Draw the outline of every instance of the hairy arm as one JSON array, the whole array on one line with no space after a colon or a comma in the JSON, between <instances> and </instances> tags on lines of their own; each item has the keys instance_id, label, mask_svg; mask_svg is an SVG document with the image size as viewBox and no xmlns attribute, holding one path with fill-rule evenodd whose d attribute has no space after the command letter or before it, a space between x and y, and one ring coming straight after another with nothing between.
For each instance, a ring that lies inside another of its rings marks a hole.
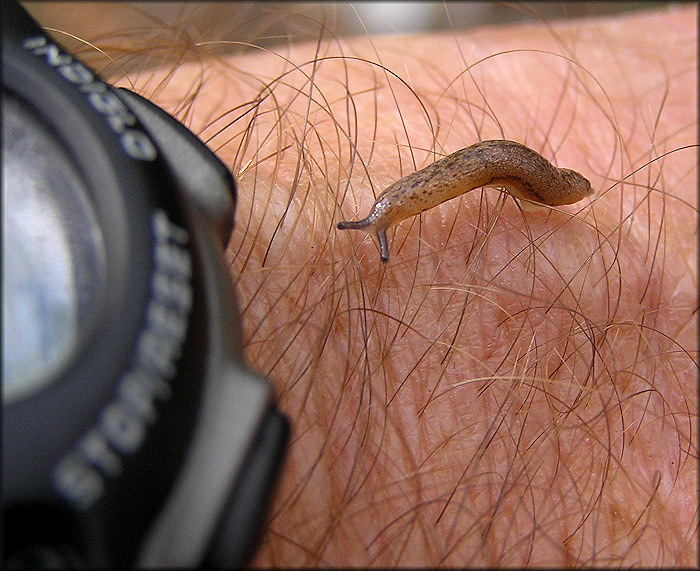
<instances>
[{"instance_id":1,"label":"hairy arm","mask_svg":"<svg viewBox=\"0 0 700 571\"><path fill-rule=\"evenodd\" d=\"M275 383L281 407L293 421L292 443L266 537L254 563L261 565L690 565L697 561L697 71L696 6L639 15L410 37L330 38L242 55L208 56L206 46L195 46L179 66L144 70L116 80L139 90L186 122L234 170L241 198L228 255L240 300L249 363ZM392 259L381 265L372 236L337 231L334 224L366 212L382 190L403 176L477 140L507 138L527 144L560 167L574 168L591 181L596 195L578 204L524 213L514 200L493 189L469 193L398 225L389 235Z\"/></svg>"}]
</instances>

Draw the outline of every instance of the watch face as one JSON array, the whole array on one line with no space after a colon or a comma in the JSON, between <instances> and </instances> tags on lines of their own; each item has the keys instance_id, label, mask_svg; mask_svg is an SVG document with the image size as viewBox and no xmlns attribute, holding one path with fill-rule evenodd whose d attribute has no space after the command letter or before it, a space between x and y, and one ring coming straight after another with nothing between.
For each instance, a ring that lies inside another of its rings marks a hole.
<instances>
[{"instance_id":1,"label":"watch face","mask_svg":"<svg viewBox=\"0 0 700 571\"><path fill-rule=\"evenodd\" d=\"M71 359L80 344L81 327L95 310L105 279L105 249L102 235L84 182L57 139L34 112L10 93L3 91L2 133L3 163L2 189L3 203L3 265L2 269L3 309L3 403L8 404L32 395L49 384Z\"/></svg>"}]
</instances>

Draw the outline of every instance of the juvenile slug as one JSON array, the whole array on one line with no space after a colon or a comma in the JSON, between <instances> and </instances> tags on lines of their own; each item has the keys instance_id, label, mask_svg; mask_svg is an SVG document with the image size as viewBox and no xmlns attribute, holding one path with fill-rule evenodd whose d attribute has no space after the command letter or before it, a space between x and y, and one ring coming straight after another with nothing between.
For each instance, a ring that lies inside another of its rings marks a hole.
<instances>
[{"instance_id":1,"label":"juvenile slug","mask_svg":"<svg viewBox=\"0 0 700 571\"><path fill-rule=\"evenodd\" d=\"M552 206L572 204L593 193L589 181L576 171L555 167L535 151L517 142L506 140L487 140L457 151L398 181L386 189L377 199L368 216L360 221L342 221L337 224L338 229L358 229L376 233L379 242L381 259L385 262L389 260L389 253L386 232L389 227L457 196L477 188L486 187L504 188L513 196Z\"/></svg>"}]
</instances>

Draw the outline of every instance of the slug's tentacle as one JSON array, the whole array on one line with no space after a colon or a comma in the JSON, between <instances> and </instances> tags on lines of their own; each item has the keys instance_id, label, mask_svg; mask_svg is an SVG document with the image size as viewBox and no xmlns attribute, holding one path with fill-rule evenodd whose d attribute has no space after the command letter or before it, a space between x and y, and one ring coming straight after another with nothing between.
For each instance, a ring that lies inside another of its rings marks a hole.
<instances>
[{"instance_id":1,"label":"slug's tentacle","mask_svg":"<svg viewBox=\"0 0 700 571\"><path fill-rule=\"evenodd\" d=\"M389 258L389 251L386 230L377 230L376 234L380 248L380 257L383 262L387 262Z\"/></svg>"},{"instance_id":2,"label":"slug's tentacle","mask_svg":"<svg viewBox=\"0 0 700 571\"><path fill-rule=\"evenodd\" d=\"M375 218L371 215L364 219L357 221L342 221L337 224L337 228L341 230L350 229L364 229L370 231L373 229ZM375 229L375 233L377 237L380 248L380 254L382 261L386 262L389 258L389 253L386 229Z\"/></svg>"},{"instance_id":3,"label":"slug's tentacle","mask_svg":"<svg viewBox=\"0 0 700 571\"><path fill-rule=\"evenodd\" d=\"M342 221L337 224L337 228L342 230L349 229L364 229L371 225L371 221L368 217L359 221Z\"/></svg>"},{"instance_id":4,"label":"slug's tentacle","mask_svg":"<svg viewBox=\"0 0 700 571\"><path fill-rule=\"evenodd\" d=\"M494 140L481 142L455 152L398 181L386 189L377 199L368 216L360 221L342 221L337 224L338 229L359 229L376 233L379 242L381 259L386 262L389 257L386 229L410 216L416 215L445 201L477 188L489 186L504 188L515 197L551 206L572 204L593 193L589 181L576 171L555 167L535 151L517 142L505 140Z\"/></svg>"}]
</instances>

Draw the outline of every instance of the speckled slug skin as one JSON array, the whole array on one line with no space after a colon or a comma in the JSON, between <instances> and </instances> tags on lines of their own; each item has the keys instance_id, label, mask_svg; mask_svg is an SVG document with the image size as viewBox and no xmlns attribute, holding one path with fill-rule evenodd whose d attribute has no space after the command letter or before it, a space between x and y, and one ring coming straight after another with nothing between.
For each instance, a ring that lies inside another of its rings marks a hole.
<instances>
[{"instance_id":1,"label":"speckled slug skin","mask_svg":"<svg viewBox=\"0 0 700 571\"><path fill-rule=\"evenodd\" d=\"M577 172L569 169L555 167L535 151L517 142L505 140L490 140L478 143L457 151L398 181L386 189L377 199L368 216L360 221L342 221L337 224L338 229L358 229L376 233L379 242L381 259L385 262L389 260L389 253L386 232L389 227L453 198L477 188L488 187L504 188L513 196L549 206L558 206L577 202L593 193L589 181Z\"/></svg>"}]
</instances>

